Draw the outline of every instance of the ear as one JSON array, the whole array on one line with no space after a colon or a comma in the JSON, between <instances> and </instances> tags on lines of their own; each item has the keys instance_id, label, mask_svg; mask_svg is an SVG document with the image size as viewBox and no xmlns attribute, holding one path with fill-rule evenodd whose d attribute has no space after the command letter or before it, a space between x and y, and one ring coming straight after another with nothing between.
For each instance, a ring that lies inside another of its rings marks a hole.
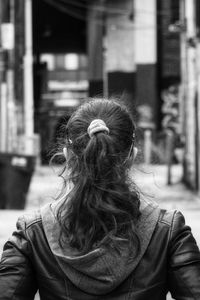
<instances>
[{"instance_id":1,"label":"ear","mask_svg":"<svg viewBox=\"0 0 200 300\"><path fill-rule=\"evenodd\" d=\"M133 148L133 161L134 161L136 157L138 152L138 148L134 147Z\"/></svg>"},{"instance_id":2,"label":"ear","mask_svg":"<svg viewBox=\"0 0 200 300\"><path fill-rule=\"evenodd\" d=\"M63 153L65 157L66 159L67 157L67 148L65 146L63 149Z\"/></svg>"},{"instance_id":3,"label":"ear","mask_svg":"<svg viewBox=\"0 0 200 300\"><path fill-rule=\"evenodd\" d=\"M131 152L133 153L124 161L128 162L128 166L131 167L132 166L137 154L138 150L136 147L133 147Z\"/></svg>"}]
</instances>

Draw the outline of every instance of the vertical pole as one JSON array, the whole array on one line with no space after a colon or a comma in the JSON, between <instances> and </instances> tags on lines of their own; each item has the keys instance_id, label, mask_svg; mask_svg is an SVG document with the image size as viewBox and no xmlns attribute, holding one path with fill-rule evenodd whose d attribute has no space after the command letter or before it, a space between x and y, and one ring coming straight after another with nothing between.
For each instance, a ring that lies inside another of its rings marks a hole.
<instances>
[{"instance_id":1,"label":"vertical pole","mask_svg":"<svg viewBox=\"0 0 200 300\"><path fill-rule=\"evenodd\" d=\"M187 86L187 91L186 108L185 106L186 112L186 152L185 156L186 170L187 181L192 188L195 188L196 177L196 173L195 144L195 100L197 84L196 75L196 49L194 44L189 41L193 41L196 36L195 19L195 15L194 0L185 0L185 11L187 23L186 29L187 55L187 79L188 77Z\"/></svg>"},{"instance_id":2,"label":"vertical pole","mask_svg":"<svg viewBox=\"0 0 200 300\"><path fill-rule=\"evenodd\" d=\"M188 80L187 73L188 75L187 64L187 56L186 27L185 5L185 0L180 0L180 18L182 26L181 31L181 35L180 39L181 43L180 49L181 67L181 89L182 101L180 101L181 107L181 125L182 133L185 137L186 133L186 121L185 123L186 117L186 112L187 94L187 90Z\"/></svg>"},{"instance_id":3,"label":"vertical pole","mask_svg":"<svg viewBox=\"0 0 200 300\"><path fill-rule=\"evenodd\" d=\"M199 12L200 8L199 1L197 0L195 2L196 19L195 22L198 39L197 38L196 53L196 75L197 83L196 102L196 128L196 186L197 190L199 193L200 195L200 51L199 30Z\"/></svg>"},{"instance_id":4,"label":"vertical pole","mask_svg":"<svg viewBox=\"0 0 200 300\"><path fill-rule=\"evenodd\" d=\"M16 124L15 107L14 84L14 0L6 0L1 3L2 15L1 33L2 33L1 39L2 53L5 65L4 64L4 69L1 74L1 78L2 82L1 81L2 103L2 110L6 113L1 121L1 127L7 132L2 132L3 146L4 151L12 152L14 143L16 140ZM6 141L4 140L6 137Z\"/></svg>"},{"instance_id":5,"label":"vertical pole","mask_svg":"<svg viewBox=\"0 0 200 300\"><path fill-rule=\"evenodd\" d=\"M180 100L181 108L181 125L182 133L184 137L185 141L183 161L183 178L184 182L187 182L187 160L186 160L188 149L187 150L188 145L187 140L187 111L188 89L188 68L187 64L188 60L187 49L187 36L186 31L187 23L186 14L185 10L186 10L185 0L180 0L180 18L182 27L181 28L181 33L180 40L181 44L180 48L181 68L181 94L182 98Z\"/></svg>"},{"instance_id":6,"label":"vertical pole","mask_svg":"<svg viewBox=\"0 0 200 300\"><path fill-rule=\"evenodd\" d=\"M5 62L4 61L4 53L2 48L1 39L1 28L3 16L3 0L0 0L0 151L3 151L3 143L4 139L3 134L4 131L3 130L4 123L3 122L3 116L2 112L3 112L2 94L3 78Z\"/></svg>"},{"instance_id":7,"label":"vertical pole","mask_svg":"<svg viewBox=\"0 0 200 300\"><path fill-rule=\"evenodd\" d=\"M102 39L103 37L103 94L104 98L108 98L108 80L107 63L107 22L106 9L105 4L106 0L102 0L103 10L102 17L103 35Z\"/></svg>"},{"instance_id":8,"label":"vertical pole","mask_svg":"<svg viewBox=\"0 0 200 300\"><path fill-rule=\"evenodd\" d=\"M0 151L4 152L6 151L6 147L7 131L6 133L7 127L7 110L6 91L5 74L5 70L6 58L5 51L2 46L2 23L5 22L5 7L7 3L5 1L1 0L0 1Z\"/></svg>"},{"instance_id":9,"label":"vertical pole","mask_svg":"<svg viewBox=\"0 0 200 300\"><path fill-rule=\"evenodd\" d=\"M151 163L151 159L152 143L152 131L149 129L144 129L144 160L145 164L149 164Z\"/></svg>"},{"instance_id":10,"label":"vertical pole","mask_svg":"<svg viewBox=\"0 0 200 300\"><path fill-rule=\"evenodd\" d=\"M0 99L1 100L0 107L0 139L1 137L0 150L2 152L6 152L7 150L7 111L8 113L7 104L7 86L5 82L1 82L0 87L0 94L1 98Z\"/></svg>"},{"instance_id":11,"label":"vertical pole","mask_svg":"<svg viewBox=\"0 0 200 300\"><path fill-rule=\"evenodd\" d=\"M31 154L33 150L32 144L32 140L34 131L34 114L33 91L33 66L32 43L32 0L25 0L25 45L24 68L24 98L25 130L25 140L26 138L25 145L25 150L27 154Z\"/></svg>"},{"instance_id":12,"label":"vertical pole","mask_svg":"<svg viewBox=\"0 0 200 300\"><path fill-rule=\"evenodd\" d=\"M13 29L13 38L12 36L13 42L13 48L8 50L8 60L7 81L7 87L8 87L7 91L8 111L8 152L13 152L16 150L17 134L16 110L15 105L15 101L14 80L14 62L15 64L14 54L15 40L14 42L15 22L15 16L14 18L15 12L15 0L10 0L10 23Z\"/></svg>"},{"instance_id":13,"label":"vertical pole","mask_svg":"<svg viewBox=\"0 0 200 300\"><path fill-rule=\"evenodd\" d=\"M100 0L96 0L91 2L88 10L87 29L87 40L88 64L89 92L89 96L92 97L95 95L103 93L103 69L104 65L103 60L103 31L102 20L103 12L95 9L96 6L101 4Z\"/></svg>"},{"instance_id":14,"label":"vertical pole","mask_svg":"<svg viewBox=\"0 0 200 300\"><path fill-rule=\"evenodd\" d=\"M197 137L197 150L196 148L197 156L197 172L198 176L197 181L197 186L199 193L200 191L200 43L198 43L197 48L197 82L198 80L197 87L197 113L196 111L197 117L197 133L196 131Z\"/></svg>"},{"instance_id":15,"label":"vertical pole","mask_svg":"<svg viewBox=\"0 0 200 300\"><path fill-rule=\"evenodd\" d=\"M172 166L173 162L174 146L174 134L172 130L168 130L167 133L167 149L168 147L167 152L168 156L167 159L167 184L170 185L172 184Z\"/></svg>"}]
</instances>

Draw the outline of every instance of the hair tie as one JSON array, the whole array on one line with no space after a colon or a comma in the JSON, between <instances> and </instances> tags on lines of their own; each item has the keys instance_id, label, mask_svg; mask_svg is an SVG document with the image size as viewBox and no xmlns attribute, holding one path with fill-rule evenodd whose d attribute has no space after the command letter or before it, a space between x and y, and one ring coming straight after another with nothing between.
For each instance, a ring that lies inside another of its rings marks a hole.
<instances>
[{"instance_id":1,"label":"hair tie","mask_svg":"<svg viewBox=\"0 0 200 300\"><path fill-rule=\"evenodd\" d=\"M109 129L106 125L104 121L100 119L94 119L90 124L87 130L88 134L90 137L91 138L95 133L100 132L104 132L104 131L108 133L109 133Z\"/></svg>"}]
</instances>

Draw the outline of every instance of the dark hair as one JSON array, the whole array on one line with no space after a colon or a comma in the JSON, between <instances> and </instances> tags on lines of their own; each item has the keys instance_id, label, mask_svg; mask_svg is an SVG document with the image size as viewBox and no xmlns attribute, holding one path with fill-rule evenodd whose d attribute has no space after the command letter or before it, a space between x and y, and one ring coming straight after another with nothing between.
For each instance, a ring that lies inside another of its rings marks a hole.
<instances>
[{"instance_id":1,"label":"dark hair","mask_svg":"<svg viewBox=\"0 0 200 300\"><path fill-rule=\"evenodd\" d=\"M68 174L66 179L72 182L73 186L70 192L64 195L64 200L60 206L57 215L61 228L60 243L63 246L66 242L73 248L77 249L80 254L84 254L99 245L118 248L117 240L127 240L130 248L134 244L140 245L135 229L135 222L139 215L139 194L135 188L131 188L131 184L128 176L129 160L127 159L133 146L134 140L135 126L130 114L126 107L113 100L94 99L79 107L63 127L66 136L65 145L67 149L66 169ZM110 132L98 132L90 137L87 132L88 127L94 119L100 119L104 121Z\"/></svg>"}]
</instances>

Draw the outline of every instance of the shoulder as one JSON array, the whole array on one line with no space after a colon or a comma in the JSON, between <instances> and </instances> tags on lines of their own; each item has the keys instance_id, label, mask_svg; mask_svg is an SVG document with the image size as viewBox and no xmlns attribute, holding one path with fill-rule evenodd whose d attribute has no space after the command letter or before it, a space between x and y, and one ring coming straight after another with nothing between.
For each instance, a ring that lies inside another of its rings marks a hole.
<instances>
[{"instance_id":1,"label":"shoulder","mask_svg":"<svg viewBox=\"0 0 200 300\"><path fill-rule=\"evenodd\" d=\"M169 238L171 239L181 230L186 227L190 229L190 227L185 225L185 218L183 214L180 211L176 210L168 210L160 208L159 216L158 221L158 225L161 224L164 226L169 228Z\"/></svg>"},{"instance_id":2,"label":"shoulder","mask_svg":"<svg viewBox=\"0 0 200 300\"><path fill-rule=\"evenodd\" d=\"M159 223L163 224L169 227L170 231L170 236L172 237L180 230L186 226L185 223L185 218L183 214L180 211L176 210L172 210L160 209L159 217L158 222Z\"/></svg>"},{"instance_id":3,"label":"shoulder","mask_svg":"<svg viewBox=\"0 0 200 300\"><path fill-rule=\"evenodd\" d=\"M55 221L50 217L52 214L52 209L53 203L49 203L45 205L36 210L30 211L22 215L18 218L17 223L16 225L18 230L27 231L29 232L33 231L38 228L43 230L44 228L43 229L44 224ZM45 220L44 215L47 216Z\"/></svg>"},{"instance_id":4,"label":"shoulder","mask_svg":"<svg viewBox=\"0 0 200 300\"><path fill-rule=\"evenodd\" d=\"M146 199L142 199L140 202L140 211L142 215L148 216L151 214L156 215L158 223L160 223L164 224L169 227L173 227L173 229L177 229L176 228L184 225L185 223L185 219L183 215L180 211L176 210L168 210L163 208L156 202L152 200Z\"/></svg>"},{"instance_id":5,"label":"shoulder","mask_svg":"<svg viewBox=\"0 0 200 300\"><path fill-rule=\"evenodd\" d=\"M168 227L168 238L169 260L171 267L176 267L189 264L193 262L200 262L200 253L199 248L191 230L191 227L186 224L184 215L180 211L174 210L176 211L169 211L161 209L158 223Z\"/></svg>"},{"instance_id":6,"label":"shoulder","mask_svg":"<svg viewBox=\"0 0 200 300\"><path fill-rule=\"evenodd\" d=\"M181 225L185 224L185 219L183 215L180 211L176 210L168 210L160 208L159 207L160 211L159 215L159 219L158 221L165 224L169 226L176 227L183 226Z\"/></svg>"},{"instance_id":7,"label":"shoulder","mask_svg":"<svg viewBox=\"0 0 200 300\"><path fill-rule=\"evenodd\" d=\"M19 217L17 221L16 226L18 230L26 230L33 226L35 224L37 224L41 222L42 221L40 209L38 209L24 214Z\"/></svg>"},{"instance_id":8,"label":"shoulder","mask_svg":"<svg viewBox=\"0 0 200 300\"><path fill-rule=\"evenodd\" d=\"M191 227L186 224L184 215L179 211L175 210L173 211L169 211L162 209L160 209L160 214L159 216L158 227L161 223L164 227L168 227L168 244L170 251L170 253L176 253L179 258L184 256L183 254L184 252L187 257L187 258L191 258L191 256L196 259L197 256L199 261L200 257L200 254L198 246L196 241L192 233L191 228ZM177 256L173 255L173 259Z\"/></svg>"},{"instance_id":9,"label":"shoulder","mask_svg":"<svg viewBox=\"0 0 200 300\"><path fill-rule=\"evenodd\" d=\"M147 202L146 200L141 203L141 213L143 216L142 220L146 223L148 219L148 226L152 226L151 225L152 222L156 223L155 225L155 229L160 229L160 230L165 228L165 231L168 232L169 239L173 239L173 237L177 235L177 233L183 230L191 230L190 227L185 225L185 218L183 214L180 211L176 210L170 210L164 209L158 205L158 203L148 200Z\"/></svg>"},{"instance_id":10,"label":"shoulder","mask_svg":"<svg viewBox=\"0 0 200 300\"><path fill-rule=\"evenodd\" d=\"M144 221L148 220L148 219L152 222L153 219L156 220L157 225L162 225L167 227L170 228L171 232L172 233L178 229L179 228L185 225L185 219L183 215L180 211L176 210L167 210L163 208L160 207L159 204L153 201L147 200L142 200L140 206L140 211L143 216Z\"/></svg>"}]
</instances>

